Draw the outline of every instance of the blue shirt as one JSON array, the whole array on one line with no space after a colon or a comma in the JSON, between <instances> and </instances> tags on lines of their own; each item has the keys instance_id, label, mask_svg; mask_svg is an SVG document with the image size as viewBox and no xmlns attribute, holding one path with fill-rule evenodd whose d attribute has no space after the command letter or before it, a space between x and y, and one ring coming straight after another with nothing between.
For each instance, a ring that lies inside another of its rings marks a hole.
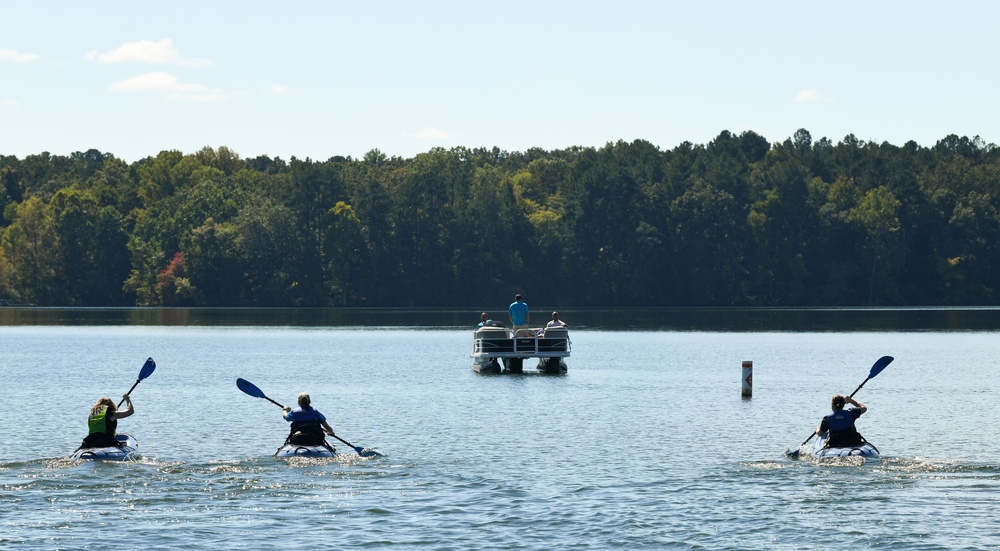
<instances>
[{"instance_id":1,"label":"blue shirt","mask_svg":"<svg viewBox=\"0 0 1000 551\"><path fill-rule=\"evenodd\" d=\"M514 301L509 307L509 313L511 317L513 325L527 325L527 317L529 313L528 305L522 301Z\"/></svg>"},{"instance_id":2,"label":"blue shirt","mask_svg":"<svg viewBox=\"0 0 1000 551\"><path fill-rule=\"evenodd\" d=\"M324 415L314 408L304 412L301 407L297 407L289 411L290 412L284 416L285 420L291 422L303 422L316 421L325 422L326 420Z\"/></svg>"}]
</instances>

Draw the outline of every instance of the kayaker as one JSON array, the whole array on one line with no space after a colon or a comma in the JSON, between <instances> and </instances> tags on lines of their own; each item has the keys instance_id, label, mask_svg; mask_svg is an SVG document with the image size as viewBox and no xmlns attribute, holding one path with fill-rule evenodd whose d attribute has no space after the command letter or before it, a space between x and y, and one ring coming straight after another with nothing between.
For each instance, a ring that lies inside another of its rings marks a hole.
<instances>
[{"instance_id":1,"label":"kayaker","mask_svg":"<svg viewBox=\"0 0 1000 551\"><path fill-rule=\"evenodd\" d=\"M286 441L291 444L304 445L318 445L325 444L324 431L331 436L335 434L323 414L311 406L311 400L309 394L303 392L298 395L298 407L294 409L285 406L282 411L282 418L291 423L290 433Z\"/></svg>"},{"instance_id":2,"label":"kayaker","mask_svg":"<svg viewBox=\"0 0 1000 551\"><path fill-rule=\"evenodd\" d=\"M831 399L832 412L824 417L816 432L821 435L829 431L829 436L826 446L835 448L854 446L864 443L864 438L857 432L854 421L867 411L866 406L850 397L845 397L838 394ZM845 404L849 403L855 407L845 410Z\"/></svg>"},{"instance_id":3,"label":"kayaker","mask_svg":"<svg viewBox=\"0 0 1000 551\"><path fill-rule=\"evenodd\" d=\"M116 437L117 420L131 416L135 411L127 393L123 398L126 404L126 409L118 410L114 402L109 397L101 397L91 409L88 419L89 434L83 441L81 448L118 446L119 442Z\"/></svg>"}]
</instances>

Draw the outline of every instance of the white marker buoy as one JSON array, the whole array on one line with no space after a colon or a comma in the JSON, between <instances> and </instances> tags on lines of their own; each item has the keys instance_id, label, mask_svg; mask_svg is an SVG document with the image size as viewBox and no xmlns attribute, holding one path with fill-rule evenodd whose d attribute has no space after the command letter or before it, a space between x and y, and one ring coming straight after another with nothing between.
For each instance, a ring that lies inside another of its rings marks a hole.
<instances>
[{"instance_id":1,"label":"white marker buoy","mask_svg":"<svg viewBox=\"0 0 1000 551\"><path fill-rule=\"evenodd\" d=\"M744 360L742 363L742 397L752 397L752 361L748 360Z\"/></svg>"}]
</instances>

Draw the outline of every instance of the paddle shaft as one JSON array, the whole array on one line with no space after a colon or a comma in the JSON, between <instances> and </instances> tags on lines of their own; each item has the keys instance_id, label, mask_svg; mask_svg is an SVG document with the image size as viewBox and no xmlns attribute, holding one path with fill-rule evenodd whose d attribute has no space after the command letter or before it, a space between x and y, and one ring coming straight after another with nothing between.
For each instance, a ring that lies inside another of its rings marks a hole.
<instances>
[{"instance_id":1,"label":"paddle shaft","mask_svg":"<svg viewBox=\"0 0 1000 551\"><path fill-rule=\"evenodd\" d=\"M856 390L849 395L849 398L853 398L854 395L871 379L871 377L867 377L856 389Z\"/></svg>"},{"instance_id":2,"label":"paddle shaft","mask_svg":"<svg viewBox=\"0 0 1000 551\"><path fill-rule=\"evenodd\" d=\"M140 380L137 380L132 386L126 394L128 397L131 393L136 387L139 384ZM125 401L124 398L118 403L117 407L120 408Z\"/></svg>"},{"instance_id":3,"label":"paddle shaft","mask_svg":"<svg viewBox=\"0 0 1000 551\"><path fill-rule=\"evenodd\" d=\"M263 398L278 406L283 409L285 408L285 406L266 396L263 396Z\"/></svg>"},{"instance_id":4,"label":"paddle shaft","mask_svg":"<svg viewBox=\"0 0 1000 551\"><path fill-rule=\"evenodd\" d=\"M130 396L131 393L143 379L151 375L155 369L156 365L152 358L150 356L143 365L136 381L128 391L125 396ZM118 404L116 408L120 408L125 401L124 397Z\"/></svg>"},{"instance_id":5,"label":"paddle shaft","mask_svg":"<svg viewBox=\"0 0 1000 551\"><path fill-rule=\"evenodd\" d=\"M335 434L331 435L338 440L349 446L355 450L360 456L362 453L363 448L357 447L345 440Z\"/></svg>"}]
</instances>

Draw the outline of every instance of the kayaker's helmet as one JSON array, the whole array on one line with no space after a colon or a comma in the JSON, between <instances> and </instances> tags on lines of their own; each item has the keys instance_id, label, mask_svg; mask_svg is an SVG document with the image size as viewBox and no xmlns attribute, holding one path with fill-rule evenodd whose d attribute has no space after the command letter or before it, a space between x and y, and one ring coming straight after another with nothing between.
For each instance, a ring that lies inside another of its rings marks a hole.
<instances>
[{"instance_id":1,"label":"kayaker's helmet","mask_svg":"<svg viewBox=\"0 0 1000 551\"><path fill-rule=\"evenodd\" d=\"M839 410L844 408L846 401L845 397L838 394L833 397L831 403L833 410Z\"/></svg>"}]
</instances>

